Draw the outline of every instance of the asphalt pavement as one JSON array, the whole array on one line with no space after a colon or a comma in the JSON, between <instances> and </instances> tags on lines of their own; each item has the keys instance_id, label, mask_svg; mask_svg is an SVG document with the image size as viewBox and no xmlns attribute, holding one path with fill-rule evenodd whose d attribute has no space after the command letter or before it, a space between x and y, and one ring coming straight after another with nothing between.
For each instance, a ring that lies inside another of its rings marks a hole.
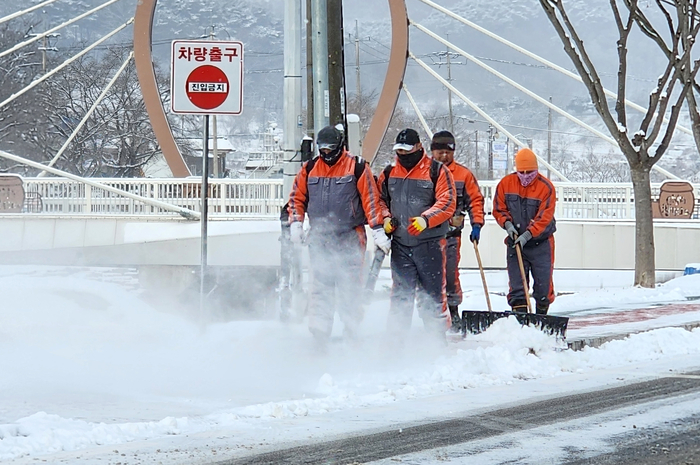
<instances>
[{"instance_id":1,"label":"asphalt pavement","mask_svg":"<svg viewBox=\"0 0 700 465\"><path fill-rule=\"evenodd\" d=\"M564 465L681 465L700 465L700 417L696 415L677 420L670 425L627 435L615 443L616 451L585 459L568 462Z\"/></svg>"},{"instance_id":2,"label":"asphalt pavement","mask_svg":"<svg viewBox=\"0 0 700 465\"><path fill-rule=\"evenodd\" d=\"M447 447L580 418L641 404L700 392L700 372L693 372L613 388L552 398L535 402L442 421L404 427L397 425L390 430L319 443L303 445L255 455L217 462L216 465L306 464L359 464L442 447ZM617 464L632 463L637 465L654 464L700 464L700 460L696 460L700 446L700 425L691 421L685 435L681 432L674 431L649 438L630 438L628 442L619 444L616 453L600 457L600 462L592 459L571 464L613 463Z\"/></svg>"}]
</instances>

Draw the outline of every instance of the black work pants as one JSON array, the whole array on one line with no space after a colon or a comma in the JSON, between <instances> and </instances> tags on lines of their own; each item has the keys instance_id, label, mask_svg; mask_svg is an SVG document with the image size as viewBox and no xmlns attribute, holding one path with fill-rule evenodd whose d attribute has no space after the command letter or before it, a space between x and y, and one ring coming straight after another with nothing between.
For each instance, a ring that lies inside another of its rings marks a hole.
<instances>
[{"instance_id":1,"label":"black work pants","mask_svg":"<svg viewBox=\"0 0 700 465\"><path fill-rule=\"evenodd\" d=\"M522 249L523 265L528 287L530 282L530 275L532 275L533 283L532 297L534 297L537 306L547 308L555 297L552 277L554 265L554 237L550 236L540 241L530 241ZM510 290L507 297L508 303L511 307L527 305L516 249L515 249L511 240L507 238L507 265Z\"/></svg>"},{"instance_id":2,"label":"black work pants","mask_svg":"<svg viewBox=\"0 0 700 465\"><path fill-rule=\"evenodd\" d=\"M461 304L463 297L459 274L459 264L461 257L461 235L446 238L446 282L447 302L448 306L457 306Z\"/></svg>"},{"instance_id":3,"label":"black work pants","mask_svg":"<svg viewBox=\"0 0 700 465\"><path fill-rule=\"evenodd\" d=\"M419 244L415 246L405 246L392 240L391 267L393 284L392 288L389 321L390 331L405 332L410 328L417 291L419 292L418 307L419 314L427 331L436 333L445 332L449 326L449 322L445 294L445 283L446 238L437 238Z\"/></svg>"}]
</instances>

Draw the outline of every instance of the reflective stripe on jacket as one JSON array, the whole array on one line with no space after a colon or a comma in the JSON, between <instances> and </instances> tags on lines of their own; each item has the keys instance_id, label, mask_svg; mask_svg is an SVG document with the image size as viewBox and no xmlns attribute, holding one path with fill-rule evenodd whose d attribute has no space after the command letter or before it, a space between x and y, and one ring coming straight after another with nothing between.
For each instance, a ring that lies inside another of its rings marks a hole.
<instances>
[{"instance_id":1,"label":"reflective stripe on jacket","mask_svg":"<svg viewBox=\"0 0 700 465\"><path fill-rule=\"evenodd\" d=\"M454 213L456 208L456 194L453 177L444 165L440 164L437 185L433 185L430 175L431 158L425 155L418 164L409 172L397 161L391 170L386 184L388 192L383 191L385 172L381 173L377 182L381 190L381 205L385 218L389 216L398 220L398 227L393 233L393 239L405 246L413 246L432 239L445 236L448 228L448 221ZM407 230L409 218L422 216L426 218L429 227L417 236L410 235Z\"/></svg>"},{"instance_id":2,"label":"reflective stripe on jacket","mask_svg":"<svg viewBox=\"0 0 700 465\"><path fill-rule=\"evenodd\" d=\"M556 230L556 226L554 216L556 200L556 193L553 185L550 180L540 174L526 187L522 186L516 173L511 173L503 178L497 185L493 206L493 215L500 226L505 228L505 221L511 221L521 235L528 229L532 235L534 240L541 240L553 234Z\"/></svg>"},{"instance_id":3,"label":"reflective stripe on jacket","mask_svg":"<svg viewBox=\"0 0 700 465\"><path fill-rule=\"evenodd\" d=\"M378 189L371 171L366 164L359 178L355 177L356 158L346 151L332 167L328 165L321 159L317 159L311 170L307 172L306 163L297 174L291 190L289 204L290 222L303 221L304 215L308 214L311 227L314 228L340 232L350 230L367 222L371 228L382 226L382 217Z\"/></svg>"},{"instance_id":4,"label":"reflective stripe on jacket","mask_svg":"<svg viewBox=\"0 0 700 465\"><path fill-rule=\"evenodd\" d=\"M471 171L464 166L456 162L446 165L452 174L455 184L457 195L457 208L454 215L461 215L468 214L470 218L470 224L473 225L477 224L483 227L484 221L484 198L480 190L477 180Z\"/></svg>"}]
</instances>

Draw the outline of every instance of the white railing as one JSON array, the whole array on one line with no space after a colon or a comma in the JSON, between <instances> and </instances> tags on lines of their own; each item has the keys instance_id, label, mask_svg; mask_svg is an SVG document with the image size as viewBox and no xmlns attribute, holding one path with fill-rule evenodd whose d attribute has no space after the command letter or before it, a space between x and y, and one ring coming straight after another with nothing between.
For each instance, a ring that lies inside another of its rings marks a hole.
<instances>
[{"instance_id":1,"label":"white railing","mask_svg":"<svg viewBox=\"0 0 700 465\"><path fill-rule=\"evenodd\" d=\"M26 212L40 212L46 214L127 215L157 215L178 217L178 215L136 200L129 199L95 187L88 186L76 181L59 178L24 178ZM261 180L211 179L209 186L209 214L213 217L279 216L280 209L284 204L281 180ZM98 182L147 198L160 200L164 202L197 211L201 211L201 179L191 178L167 178L163 179L141 178L104 178Z\"/></svg>"},{"instance_id":2,"label":"white railing","mask_svg":"<svg viewBox=\"0 0 700 465\"><path fill-rule=\"evenodd\" d=\"M173 213L78 182L61 178L23 178L26 195L25 212L32 213L79 215L147 215L178 216ZM283 196L282 179L211 179L209 187L209 213L214 218L277 217L286 200ZM613 220L634 218L634 197L631 183L555 183L557 194L557 206L556 217L562 219L595 219ZM138 195L198 211L200 207L201 180L197 178L167 178L163 179L141 178L104 178L98 182ZM491 212L493 195L497 181L479 181L486 200L486 211ZM700 184L694 185L696 203L693 218L699 218ZM652 195L658 195L660 184L652 184Z\"/></svg>"}]
</instances>

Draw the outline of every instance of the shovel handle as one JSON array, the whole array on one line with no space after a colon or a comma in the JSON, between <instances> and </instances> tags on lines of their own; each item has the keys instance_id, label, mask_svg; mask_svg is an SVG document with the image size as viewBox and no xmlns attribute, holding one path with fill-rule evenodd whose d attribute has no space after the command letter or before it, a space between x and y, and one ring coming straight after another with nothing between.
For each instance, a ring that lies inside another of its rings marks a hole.
<instances>
[{"instance_id":1,"label":"shovel handle","mask_svg":"<svg viewBox=\"0 0 700 465\"><path fill-rule=\"evenodd\" d=\"M533 313L532 311L528 286L527 279L524 268L523 260L520 245L516 243L515 246L521 275L525 294L526 297L528 313Z\"/></svg>"},{"instance_id":2,"label":"shovel handle","mask_svg":"<svg viewBox=\"0 0 700 465\"><path fill-rule=\"evenodd\" d=\"M493 311L492 310L491 304L484 272L480 255L476 241L472 241L474 248L476 257L480 272L483 286L487 305L489 312Z\"/></svg>"}]
</instances>

